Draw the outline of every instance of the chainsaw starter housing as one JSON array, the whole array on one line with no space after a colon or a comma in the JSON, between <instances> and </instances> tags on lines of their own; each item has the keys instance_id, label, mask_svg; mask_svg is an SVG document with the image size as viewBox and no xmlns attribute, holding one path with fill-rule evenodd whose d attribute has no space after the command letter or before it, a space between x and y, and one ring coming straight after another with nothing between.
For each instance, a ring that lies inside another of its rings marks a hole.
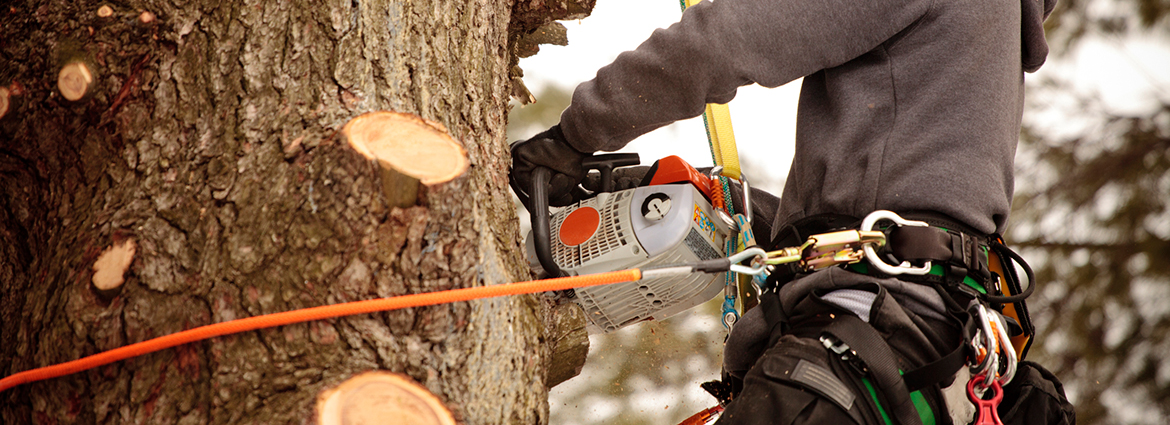
<instances>
[{"instance_id":1,"label":"chainsaw starter housing","mask_svg":"<svg viewBox=\"0 0 1170 425\"><path fill-rule=\"evenodd\" d=\"M564 208L554 214L549 222L552 253L556 264L569 276L636 268L644 269L725 257L724 242L730 232L716 217L710 202L693 182L671 184L659 184L597 195ZM611 332L632 324L651 319L662 320L712 299L724 289L720 275L696 273L684 278L662 278L575 289L573 300L585 309L590 333ZM535 250L533 235L529 233L526 244L530 266L537 272L543 272Z\"/></svg>"}]
</instances>

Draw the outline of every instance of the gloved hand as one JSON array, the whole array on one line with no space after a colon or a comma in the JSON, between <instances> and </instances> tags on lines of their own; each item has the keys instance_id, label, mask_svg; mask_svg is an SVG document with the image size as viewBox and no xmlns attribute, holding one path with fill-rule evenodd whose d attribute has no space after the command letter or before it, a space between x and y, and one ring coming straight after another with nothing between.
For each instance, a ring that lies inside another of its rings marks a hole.
<instances>
[{"instance_id":1,"label":"gloved hand","mask_svg":"<svg viewBox=\"0 0 1170 425\"><path fill-rule=\"evenodd\" d=\"M560 127L557 125L527 140L516 142L511 146L512 164L512 176L520 188L526 192L531 190L533 170L537 167L548 167L552 172L548 187L550 206L564 206L573 203L571 192L584 178L587 172L581 162L590 155L579 151L568 144Z\"/></svg>"}]
</instances>

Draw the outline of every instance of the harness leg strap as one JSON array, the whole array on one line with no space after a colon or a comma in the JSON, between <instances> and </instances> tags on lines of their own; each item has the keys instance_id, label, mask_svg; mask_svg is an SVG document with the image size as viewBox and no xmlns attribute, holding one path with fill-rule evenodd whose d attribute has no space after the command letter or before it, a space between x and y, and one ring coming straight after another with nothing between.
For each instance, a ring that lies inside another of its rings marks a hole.
<instances>
[{"instance_id":1,"label":"harness leg strap","mask_svg":"<svg viewBox=\"0 0 1170 425\"><path fill-rule=\"evenodd\" d=\"M891 412L900 425L922 425L921 419L910 397L910 393L901 375L897 359L887 342L871 325L854 316L846 315L838 315L836 319L822 331L826 334L831 335L850 347L857 356L867 367L876 387L889 403Z\"/></svg>"}]
</instances>

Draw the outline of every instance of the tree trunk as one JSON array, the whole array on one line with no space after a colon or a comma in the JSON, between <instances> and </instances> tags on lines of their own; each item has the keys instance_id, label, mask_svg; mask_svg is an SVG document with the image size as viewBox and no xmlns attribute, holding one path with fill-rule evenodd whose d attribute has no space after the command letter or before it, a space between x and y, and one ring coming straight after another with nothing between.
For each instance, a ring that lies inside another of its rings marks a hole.
<instances>
[{"instance_id":1,"label":"tree trunk","mask_svg":"<svg viewBox=\"0 0 1170 425\"><path fill-rule=\"evenodd\" d=\"M108 3L66 0L28 0L0 9L0 86L6 87L8 109L0 118L0 357L3 376L207 324L325 304L527 279L513 206L507 192L505 122L512 59L509 34L540 24L510 22L512 2L486 0L162 2L136 0ZM405 374L438 396L460 421L470 424L547 422L545 306L540 296L524 296L346 317L244 333L181 346L72 375L17 387L0 394L0 423L311 423L318 393L362 372L383 369ZM336 134L349 119L374 109L411 113L444 125L470 156L470 171L448 183L421 188L416 206L388 207L378 166L343 143ZM59 90L58 72L70 63L83 63L93 79L78 100L67 100Z\"/></svg>"}]
</instances>

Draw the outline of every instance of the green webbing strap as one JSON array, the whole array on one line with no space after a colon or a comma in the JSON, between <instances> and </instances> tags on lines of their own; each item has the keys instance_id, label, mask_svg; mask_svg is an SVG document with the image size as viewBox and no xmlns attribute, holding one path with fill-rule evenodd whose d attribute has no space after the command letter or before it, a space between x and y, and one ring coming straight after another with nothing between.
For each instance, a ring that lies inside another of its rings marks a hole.
<instances>
[{"instance_id":1,"label":"green webbing strap","mask_svg":"<svg viewBox=\"0 0 1170 425\"><path fill-rule=\"evenodd\" d=\"M869 265L863 262L846 265L846 269L860 274L873 275L870 270ZM985 287L970 276L965 276L962 283L968 286L982 294L987 294L987 290ZM928 275L935 276L942 280L946 275L943 266L939 264L933 264ZM891 277L906 280L906 275L900 276L889 276Z\"/></svg>"}]
</instances>

